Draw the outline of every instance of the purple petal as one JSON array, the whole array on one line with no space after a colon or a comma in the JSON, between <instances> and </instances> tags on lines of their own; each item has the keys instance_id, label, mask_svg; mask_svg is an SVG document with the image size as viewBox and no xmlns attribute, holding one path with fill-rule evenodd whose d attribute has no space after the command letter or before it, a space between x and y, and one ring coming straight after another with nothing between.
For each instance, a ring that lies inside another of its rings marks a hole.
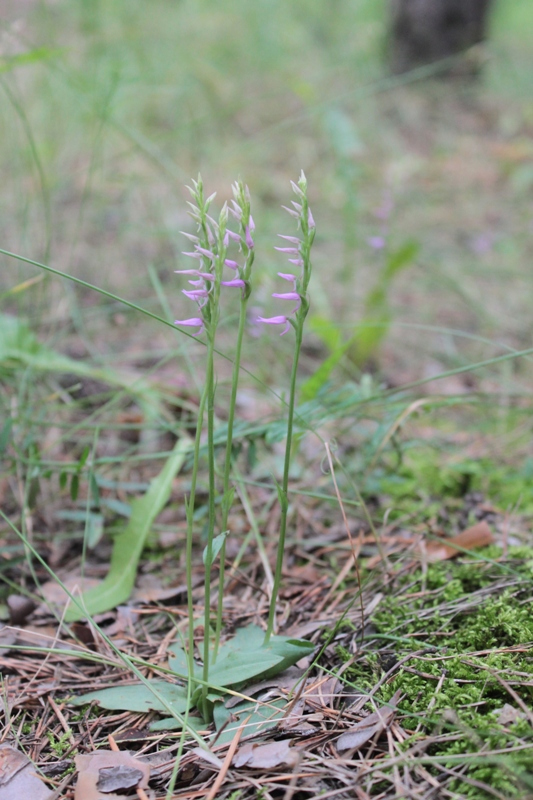
<instances>
[{"instance_id":1,"label":"purple petal","mask_svg":"<svg viewBox=\"0 0 533 800\"><path fill-rule=\"evenodd\" d=\"M196 289L191 291L187 290L182 290L182 293L187 297L192 300L199 301L209 296L209 292L204 289Z\"/></svg>"},{"instance_id":2,"label":"purple petal","mask_svg":"<svg viewBox=\"0 0 533 800\"><path fill-rule=\"evenodd\" d=\"M226 232L230 239L239 243L241 238L239 234L235 232L228 229Z\"/></svg>"},{"instance_id":3,"label":"purple petal","mask_svg":"<svg viewBox=\"0 0 533 800\"><path fill-rule=\"evenodd\" d=\"M239 265L236 261L228 259L226 259L224 263L225 263L225 265L231 269L236 270L238 269Z\"/></svg>"},{"instance_id":4,"label":"purple petal","mask_svg":"<svg viewBox=\"0 0 533 800\"><path fill-rule=\"evenodd\" d=\"M245 227L245 238L246 244L249 249L253 249L254 247L254 243L251 234L251 229L249 225Z\"/></svg>"},{"instance_id":5,"label":"purple petal","mask_svg":"<svg viewBox=\"0 0 533 800\"><path fill-rule=\"evenodd\" d=\"M308 226L310 229L314 229L316 227L314 219L310 209L308 209Z\"/></svg>"},{"instance_id":6,"label":"purple petal","mask_svg":"<svg viewBox=\"0 0 533 800\"><path fill-rule=\"evenodd\" d=\"M298 212L285 206L282 206L282 208L288 212L291 216L297 219L299 219L300 216Z\"/></svg>"},{"instance_id":7,"label":"purple petal","mask_svg":"<svg viewBox=\"0 0 533 800\"><path fill-rule=\"evenodd\" d=\"M192 234L186 232L180 231L180 233L186 237L188 239L196 244L198 244L200 240L199 241L199 237Z\"/></svg>"},{"instance_id":8,"label":"purple petal","mask_svg":"<svg viewBox=\"0 0 533 800\"><path fill-rule=\"evenodd\" d=\"M193 275L206 280L214 281L214 276L210 273L201 272L198 270L177 270L174 272L178 274Z\"/></svg>"},{"instance_id":9,"label":"purple petal","mask_svg":"<svg viewBox=\"0 0 533 800\"><path fill-rule=\"evenodd\" d=\"M258 321L262 322L266 324L274 324L272 325L281 324L285 324L287 321L287 317L279 315L269 318L258 317Z\"/></svg>"},{"instance_id":10,"label":"purple petal","mask_svg":"<svg viewBox=\"0 0 533 800\"><path fill-rule=\"evenodd\" d=\"M288 259L289 263L293 264L297 266L303 266L303 260L301 259Z\"/></svg>"},{"instance_id":11,"label":"purple petal","mask_svg":"<svg viewBox=\"0 0 533 800\"><path fill-rule=\"evenodd\" d=\"M244 280L240 279L233 279L229 281L221 281L221 285L229 287L241 288L245 288L245 284Z\"/></svg>"},{"instance_id":12,"label":"purple petal","mask_svg":"<svg viewBox=\"0 0 533 800\"><path fill-rule=\"evenodd\" d=\"M294 274L278 272L277 275L283 279L290 282L296 282L297 278Z\"/></svg>"},{"instance_id":13,"label":"purple petal","mask_svg":"<svg viewBox=\"0 0 533 800\"><path fill-rule=\"evenodd\" d=\"M197 249L197 252L204 256L213 260L216 258L213 252L207 249L197 246L196 251Z\"/></svg>"},{"instance_id":14,"label":"purple petal","mask_svg":"<svg viewBox=\"0 0 533 800\"><path fill-rule=\"evenodd\" d=\"M304 199L304 193L300 187L293 181L291 180L290 182L294 192L299 196Z\"/></svg>"},{"instance_id":15,"label":"purple petal","mask_svg":"<svg viewBox=\"0 0 533 800\"><path fill-rule=\"evenodd\" d=\"M277 245L274 249L280 252L293 254L297 254L299 253L299 249L298 248L290 247L277 247Z\"/></svg>"},{"instance_id":16,"label":"purple petal","mask_svg":"<svg viewBox=\"0 0 533 800\"><path fill-rule=\"evenodd\" d=\"M299 238L292 236L290 236L278 234L278 237L297 245L299 245L301 242Z\"/></svg>"},{"instance_id":17,"label":"purple petal","mask_svg":"<svg viewBox=\"0 0 533 800\"><path fill-rule=\"evenodd\" d=\"M201 254L198 252L188 252L182 251L182 254L189 257L199 259L201 258Z\"/></svg>"},{"instance_id":18,"label":"purple petal","mask_svg":"<svg viewBox=\"0 0 533 800\"><path fill-rule=\"evenodd\" d=\"M270 318L266 318L258 317L257 320L258 322L262 322L266 324L270 324L274 325L281 324L285 324L285 328L280 335L281 336L288 332L291 326L289 321L286 316L275 316Z\"/></svg>"},{"instance_id":19,"label":"purple petal","mask_svg":"<svg viewBox=\"0 0 533 800\"><path fill-rule=\"evenodd\" d=\"M199 327L199 331L192 335L197 336L203 331L204 327L204 321L200 318L190 318L183 320L175 320L175 325L179 325L187 327Z\"/></svg>"},{"instance_id":20,"label":"purple petal","mask_svg":"<svg viewBox=\"0 0 533 800\"><path fill-rule=\"evenodd\" d=\"M372 248L377 250L385 248L385 240L383 236L379 236L368 237L367 242Z\"/></svg>"},{"instance_id":21,"label":"purple petal","mask_svg":"<svg viewBox=\"0 0 533 800\"><path fill-rule=\"evenodd\" d=\"M295 292L288 292L286 293L273 293L272 296L273 297L280 299L289 300L296 300L300 301L301 299L299 294Z\"/></svg>"},{"instance_id":22,"label":"purple petal","mask_svg":"<svg viewBox=\"0 0 533 800\"><path fill-rule=\"evenodd\" d=\"M255 229L255 223L250 213L249 218L249 227L251 232L253 232Z\"/></svg>"}]
</instances>

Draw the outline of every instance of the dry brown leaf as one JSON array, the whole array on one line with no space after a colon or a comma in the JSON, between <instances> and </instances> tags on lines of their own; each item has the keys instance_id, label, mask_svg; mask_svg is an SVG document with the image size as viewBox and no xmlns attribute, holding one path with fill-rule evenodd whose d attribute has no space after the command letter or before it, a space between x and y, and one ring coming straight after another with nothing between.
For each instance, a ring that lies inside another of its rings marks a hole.
<instances>
[{"instance_id":1,"label":"dry brown leaf","mask_svg":"<svg viewBox=\"0 0 533 800\"><path fill-rule=\"evenodd\" d=\"M62 583L66 590L56 581L52 580L43 584L40 589L44 602L37 608L35 613L39 616L50 614L51 606L62 612L68 604L68 606L73 605L67 592L78 598L85 592L99 585L101 581L95 578L87 577L80 575L72 574L67 576L62 577Z\"/></svg>"},{"instance_id":2,"label":"dry brown leaf","mask_svg":"<svg viewBox=\"0 0 533 800\"><path fill-rule=\"evenodd\" d=\"M451 558L458 555L464 550L469 550L480 547L486 546L493 543L494 539L492 532L486 521L481 521L448 540L439 542L433 541L426 544L427 559L432 562L444 560Z\"/></svg>"},{"instance_id":3,"label":"dry brown leaf","mask_svg":"<svg viewBox=\"0 0 533 800\"><path fill-rule=\"evenodd\" d=\"M75 761L78 772L78 780L76 786L74 800L101 800L103 792L107 800L125 800L125 795L113 793L115 789L120 791L136 787L143 789L147 788L150 772L150 767L136 758L127 751L101 750L94 753L76 756Z\"/></svg>"},{"instance_id":4,"label":"dry brown leaf","mask_svg":"<svg viewBox=\"0 0 533 800\"><path fill-rule=\"evenodd\" d=\"M336 745L339 752L351 749L359 749L376 734L380 733L388 727L395 713L397 704L401 693L397 691L390 701L389 706L383 707L362 720L349 730L341 735L337 741Z\"/></svg>"},{"instance_id":5,"label":"dry brown leaf","mask_svg":"<svg viewBox=\"0 0 533 800\"><path fill-rule=\"evenodd\" d=\"M52 796L52 791L40 780L32 763L23 753L8 745L1 745L0 750L0 800L27 800L46 800Z\"/></svg>"},{"instance_id":6,"label":"dry brown leaf","mask_svg":"<svg viewBox=\"0 0 533 800\"><path fill-rule=\"evenodd\" d=\"M514 724L520 720L525 718L525 713L506 703L502 708L497 719L498 723L505 726Z\"/></svg>"},{"instance_id":7,"label":"dry brown leaf","mask_svg":"<svg viewBox=\"0 0 533 800\"><path fill-rule=\"evenodd\" d=\"M283 739L268 744L260 745L248 743L240 747L232 762L234 766L238 768L242 767L259 768L265 769L274 768L282 765L292 767L298 763L299 759L299 755L297 749L290 747L292 739Z\"/></svg>"}]
</instances>

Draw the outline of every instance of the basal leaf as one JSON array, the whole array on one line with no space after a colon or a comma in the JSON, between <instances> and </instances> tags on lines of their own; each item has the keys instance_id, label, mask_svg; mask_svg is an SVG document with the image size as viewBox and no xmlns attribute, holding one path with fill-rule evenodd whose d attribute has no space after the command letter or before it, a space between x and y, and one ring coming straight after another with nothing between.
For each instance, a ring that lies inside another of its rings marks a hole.
<instances>
[{"instance_id":1,"label":"basal leaf","mask_svg":"<svg viewBox=\"0 0 533 800\"><path fill-rule=\"evenodd\" d=\"M118 686L91 692L68 701L72 705L84 705L96 700L101 707L110 710L122 710L136 712L142 712L155 711L168 713L168 708L161 703L147 685L141 683L137 684ZM155 680L150 683L160 696L178 713L184 713L187 708L187 688L161 680Z\"/></svg>"},{"instance_id":2,"label":"basal leaf","mask_svg":"<svg viewBox=\"0 0 533 800\"><path fill-rule=\"evenodd\" d=\"M169 654L169 669L171 670L181 677L186 678L189 674L189 668L188 655L178 643L174 643L168 648ZM194 666L194 675L200 677L202 676L202 667L195 663Z\"/></svg>"},{"instance_id":3,"label":"basal leaf","mask_svg":"<svg viewBox=\"0 0 533 800\"><path fill-rule=\"evenodd\" d=\"M183 726L180 721L172 717L169 718L159 719L150 724L149 729L152 731L159 731L182 730ZM207 726L205 722L199 717L188 716L187 723L188 728L193 730L199 733L206 730Z\"/></svg>"},{"instance_id":4,"label":"basal leaf","mask_svg":"<svg viewBox=\"0 0 533 800\"><path fill-rule=\"evenodd\" d=\"M180 439L158 476L153 479L144 497L135 499L131 505L131 516L124 530L114 537L109 573L101 584L82 595L81 601L86 611L81 611L77 606L70 606L66 616L67 621L74 621L87 616L109 610L126 601L129 597L134 585L138 563L148 534L155 519L169 499L173 478L181 467L190 448L189 440Z\"/></svg>"},{"instance_id":5,"label":"basal leaf","mask_svg":"<svg viewBox=\"0 0 533 800\"><path fill-rule=\"evenodd\" d=\"M216 686L230 686L244 683L252 679L262 679L279 673L313 651L316 647L310 642L278 636L272 637L268 645L264 644L264 631L257 626L252 625L238 629L236 635L221 646L217 660L210 670L210 681Z\"/></svg>"},{"instance_id":6,"label":"basal leaf","mask_svg":"<svg viewBox=\"0 0 533 800\"><path fill-rule=\"evenodd\" d=\"M254 648L248 652L244 650L238 650L226 656L223 660L218 660L209 670L209 680L216 686L226 687L242 683L263 674L266 670L270 670L283 661L283 656L277 654L267 648Z\"/></svg>"},{"instance_id":7,"label":"basal leaf","mask_svg":"<svg viewBox=\"0 0 533 800\"><path fill-rule=\"evenodd\" d=\"M220 735L216 740L216 745L230 742L234 737L237 730L249 716L242 734L243 738L250 735L255 735L260 732L275 727L282 718L287 701L283 697L267 704L244 701L228 710L224 704L217 704L214 709L214 720L217 731L226 725Z\"/></svg>"}]
</instances>

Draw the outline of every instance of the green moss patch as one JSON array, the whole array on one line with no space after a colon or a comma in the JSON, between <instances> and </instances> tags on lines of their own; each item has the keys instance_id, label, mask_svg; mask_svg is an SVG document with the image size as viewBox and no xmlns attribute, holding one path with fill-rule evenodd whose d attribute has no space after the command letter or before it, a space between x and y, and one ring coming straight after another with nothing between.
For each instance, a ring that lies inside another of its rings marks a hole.
<instances>
[{"instance_id":1,"label":"green moss patch","mask_svg":"<svg viewBox=\"0 0 533 800\"><path fill-rule=\"evenodd\" d=\"M361 656L347 671L347 678L359 689L372 692L377 703L387 703L397 691L401 692L399 723L406 737L400 749L438 780L448 775L447 787L461 797L475 798L500 797L525 797L533 788L533 635L533 550L525 547L511 548L505 560L497 547L490 547L471 557L435 564L399 580L392 594L385 599L372 619Z\"/></svg>"}]
</instances>

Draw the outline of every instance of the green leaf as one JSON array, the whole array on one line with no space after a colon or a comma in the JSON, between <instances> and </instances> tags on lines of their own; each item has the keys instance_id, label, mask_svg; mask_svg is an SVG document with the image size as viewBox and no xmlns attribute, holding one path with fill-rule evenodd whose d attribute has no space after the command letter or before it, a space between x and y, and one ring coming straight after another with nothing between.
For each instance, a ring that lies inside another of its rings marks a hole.
<instances>
[{"instance_id":1,"label":"green leaf","mask_svg":"<svg viewBox=\"0 0 533 800\"><path fill-rule=\"evenodd\" d=\"M150 724L149 729L153 731L182 730L183 726L181 722L172 717L170 718L160 719ZM198 733L206 731L207 725L200 717L188 716L187 723L188 728Z\"/></svg>"},{"instance_id":2,"label":"green leaf","mask_svg":"<svg viewBox=\"0 0 533 800\"><path fill-rule=\"evenodd\" d=\"M79 488L79 475L74 473L71 477L70 490L70 494L72 501L76 501L78 496Z\"/></svg>"},{"instance_id":3,"label":"green leaf","mask_svg":"<svg viewBox=\"0 0 533 800\"><path fill-rule=\"evenodd\" d=\"M5 452L8 446L11 436L13 421L12 417L8 417L5 422L2 428L0 435L0 457Z\"/></svg>"},{"instance_id":4,"label":"green leaf","mask_svg":"<svg viewBox=\"0 0 533 800\"><path fill-rule=\"evenodd\" d=\"M310 318L309 325L310 329L317 335L328 348L330 351L334 352L338 347L342 345L342 335L340 329L330 320L319 315L314 315Z\"/></svg>"},{"instance_id":5,"label":"green leaf","mask_svg":"<svg viewBox=\"0 0 533 800\"><path fill-rule=\"evenodd\" d=\"M334 368L339 362L346 352L354 343L357 339L357 333L343 344L337 347L331 355L325 359L315 372L302 385L300 391L300 395L303 402L306 402L315 398L318 393L328 380Z\"/></svg>"},{"instance_id":6,"label":"green leaf","mask_svg":"<svg viewBox=\"0 0 533 800\"><path fill-rule=\"evenodd\" d=\"M0 73L4 73L12 70L20 66L31 64L52 58L64 52L65 49L41 47L35 48L26 52L7 57L3 57L0 61Z\"/></svg>"},{"instance_id":7,"label":"green leaf","mask_svg":"<svg viewBox=\"0 0 533 800\"><path fill-rule=\"evenodd\" d=\"M223 512L229 512L233 504L234 497L235 493L235 487L230 487L226 493L223 496L221 500L221 505Z\"/></svg>"},{"instance_id":8,"label":"green leaf","mask_svg":"<svg viewBox=\"0 0 533 800\"><path fill-rule=\"evenodd\" d=\"M133 588L136 576L137 567L146 539L155 519L166 504L170 496L172 482L176 474L181 467L190 449L190 441L183 438L179 440L160 473L152 482L144 497L135 499L131 505L131 516L124 530L117 534L114 539L109 572L101 584L85 593L80 600L86 611L81 611L75 605L69 608L66 615L67 621L73 621L114 608L128 599Z\"/></svg>"},{"instance_id":9,"label":"green leaf","mask_svg":"<svg viewBox=\"0 0 533 800\"><path fill-rule=\"evenodd\" d=\"M188 655L179 643L174 643L168 648L169 656L169 669L171 670L181 677L185 678L189 676L189 664ZM202 677L203 668L194 662L194 676Z\"/></svg>"},{"instance_id":10,"label":"green leaf","mask_svg":"<svg viewBox=\"0 0 533 800\"><path fill-rule=\"evenodd\" d=\"M282 486L275 480L278 499L282 513L287 512L288 506L288 500L287 493L284 491Z\"/></svg>"},{"instance_id":11,"label":"green leaf","mask_svg":"<svg viewBox=\"0 0 533 800\"><path fill-rule=\"evenodd\" d=\"M216 686L227 687L236 684L241 684L262 675L264 672L282 663L283 657L275 653L270 648L258 648L250 651L240 650L230 653L222 660L217 660L214 666L209 669L209 680ZM276 669L273 674L281 670Z\"/></svg>"},{"instance_id":12,"label":"green leaf","mask_svg":"<svg viewBox=\"0 0 533 800\"><path fill-rule=\"evenodd\" d=\"M242 736L255 735L262 731L274 728L283 717L287 701L283 697L260 706L255 702L245 701L229 709L222 703L214 705L214 720L217 731L227 725L216 740L216 744L225 744L232 741L237 730L248 717Z\"/></svg>"},{"instance_id":13,"label":"green leaf","mask_svg":"<svg viewBox=\"0 0 533 800\"><path fill-rule=\"evenodd\" d=\"M89 549L93 549L99 542L103 536L104 522L104 517L100 514L89 512L86 519L85 532L86 544Z\"/></svg>"},{"instance_id":14,"label":"green leaf","mask_svg":"<svg viewBox=\"0 0 533 800\"><path fill-rule=\"evenodd\" d=\"M122 710L136 712L142 712L155 711L168 713L168 710L145 684L135 684L113 687L92 692L70 699L69 704L77 706L87 704L96 700L101 707L110 710ZM184 713L187 708L187 688L161 680L154 680L150 683L160 696L178 713Z\"/></svg>"},{"instance_id":15,"label":"green leaf","mask_svg":"<svg viewBox=\"0 0 533 800\"><path fill-rule=\"evenodd\" d=\"M78 463L77 470L80 471L82 470L85 464L90 453L90 449L89 445L86 445L83 450Z\"/></svg>"},{"instance_id":16,"label":"green leaf","mask_svg":"<svg viewBox=\"0 0 533 800\"><path fill-rule=\"evenodd\" d=\"M210 671L209 678L213 685L225 687L244 683L252 679L257 680L275 675L297 662L301 658L313 652L315 647L312 643L302 640L297 640L279 636L272 637L268 645L264 645L265 632L257 626L252 625L238 629L234 637L223 644L219 651L217 659Z\"/></svg>"},{"instance_id":17,"label":"green leaf","mask_svg":"<svg viewBox=\"0 0 533 800\"><path fill-rule=\"evenodd\" d=\"M420 243L416 240L407 240L398 248L389 254L383 276L384 280L387 284L395 274L402 269L410 265L416 258L420 249Z\"/></svg>"},{"instance_id":18,"label":"green leaf","mask_svg":"<svg viewBox=\"0 0 533 800\"><path fill-rule=\"evenodd\" d=\"M220 551L229 532L230 531L226 531L218 535L213 538L212 543L212 547L211 560L209 564L207 563L208 547L205 547L203 553L203 562L206 568L210 568L215 561Z\"/></svg>"}]
</instances>

